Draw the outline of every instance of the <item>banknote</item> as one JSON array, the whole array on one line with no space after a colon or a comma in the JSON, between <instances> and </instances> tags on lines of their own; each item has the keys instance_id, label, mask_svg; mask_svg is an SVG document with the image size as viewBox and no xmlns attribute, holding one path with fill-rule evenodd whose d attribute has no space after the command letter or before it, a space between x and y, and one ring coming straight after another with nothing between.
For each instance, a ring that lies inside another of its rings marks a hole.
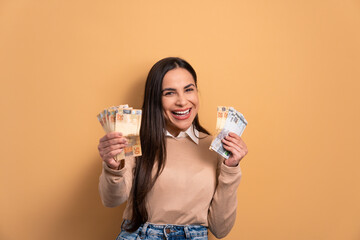
<instances>
[{"instance_id":1,"label":"banknote","mask_svg":"<svg viewBox=\"0 0 360 240\"><path fill-rule=\"evenodd\" d=\"M107 108L100 112L97 116L98 120L106 133L113 132L120 132L128 139L128 144L121 153L116 156L115 160L119 161L126 158L125 156L142 156L140 137L140 130L141 122L142 110L138 109L134 109L127 104L123 104L125 105L114 106Z\"/></svg>"},{"instance_id":2,"label":"banknote","mask_svg":"<svg viewBox=\"0 0 360 240\"><path fill-rule=\"evenodd\" d=\"M215 151L223 157L227 159L229 158L231 153L224 148L222 143L222 139L226 137L230 132L232 132L240 136L241 136L247 125L247 122L245 118L241 113L237 111L232 107L225 107L219 106L218 108L217 115L216 136L213 140L210 146L210 150Z\"/></svg>"},{"instance_id":3,"label":"banknote","mask_svg":"<svg viewBox=\"0 0 360 240\"><path fill-rule=\"evenodd\" d=\"M224 106L218 106L217 109L217 113L216 130L216 136L219 133L224 126L227 116L229 108Z\"/></svg>"},{"instance_id":4,"label":"banknote","mask_svg":"<svg viewBox=\"0 0 360 240\"><path fill-rule=\"evenodd\" d=\"M140 138L140 125L141 121L142 111L137 109L133 110L132 111L131 117L131 121L133 128L133 132L131 136L133 136L134 140L134 142L132 146L133 154L135 156L141 156L142 154Z\"/></svg>"}]
</instances>

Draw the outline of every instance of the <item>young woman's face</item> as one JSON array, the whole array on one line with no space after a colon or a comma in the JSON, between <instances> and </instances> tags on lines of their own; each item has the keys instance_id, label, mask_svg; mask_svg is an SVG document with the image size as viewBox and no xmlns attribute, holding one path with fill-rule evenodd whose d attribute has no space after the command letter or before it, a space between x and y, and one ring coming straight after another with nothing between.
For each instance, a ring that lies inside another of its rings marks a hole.
<instances>
[{"instance_id":1,"label":"young woman's face","mask_svg":"<svg viewBox=\"0 0 360 240\"><path fill-rule=\"evenodd\" d=\"M166 73L163 79L162 88L162 102L165 120L167 129L173 136L177 136L180 132L188 129L191 125L198 112L199 105L198 92L194 80L192 76L186 69L182 68L176 68L171 70Z\"/></svg>"}]
</instances>

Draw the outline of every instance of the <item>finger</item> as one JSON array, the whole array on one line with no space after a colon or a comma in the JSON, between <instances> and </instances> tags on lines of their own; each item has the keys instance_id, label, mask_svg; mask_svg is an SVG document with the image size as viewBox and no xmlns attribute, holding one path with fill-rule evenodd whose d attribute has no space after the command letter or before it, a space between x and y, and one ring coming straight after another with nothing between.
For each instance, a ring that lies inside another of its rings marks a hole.
<instances>
[{"instance_id":1,"label":"finger","mask_svg":"<svg viewBox=\"0 0 360 240\"><path fill-rule=\"evenodd\" d=\"M123 139L115 139L109 140L105 142L99 144L98 146L98 150L101 157L102 158L109 152L113 150L114 150L126 147L128 143L126 139L125 138Z\"/></svg>"},{"instance_id":2,"label":"finger","mask_svg":"<svg viewBox=\"0 0 360 240\"><path fill-rule=\"evenodd\" d=\"M107 153L108 152L119 149L122 149L126 147L128 145L126 144L114 144L112 145L111 145L103 149L103 151Z\"/></svg>"},{"instance_id":3,"label":"finger","mask_svg":"<svg viewBox=\"0 0 360 240\"><path fill-rule=\"evenodd\" d=\"M122 133L118 132L110 132L108 133L101 138L99 142L101 142L109 140L114 138L121 137L122 135Z\"/></svg>"},{"instance_id":4,"label":"finger","mask_svg":"<svg viewBox=\"0 0 360 240\"><path fill-rule=\"evenodd\" d=\"M231 139L233 141L228 141L228 140L224 138L222 141L223 145L226 145L235 149L238 151L241 151L241 147L235 142Z\"/></svg>"},{"instance_id":5,"label":"finger","mask_svg":"<svg viewBox=\"0 0 360 240\"><path fill-rule=\"evenodd\" d=\"M99 141L99 142L103 142L114 138L121 137L122 135L122 133L118 132L111 132L109 133L108 133L102 137Z\"/></svg>"},{"instance_id":6,"label":"finger","mask_svg":"<svg viewBox=\"0 0 360 240\"><path fill-rule=\"evenodd\" d=\"M229 142L231 142L235 144L240 146L240 140L239 140L236 138L229 136L227 136L223 139Z\"/></svg>"},{"instance_id":7,"label":"finger","mask_svg":"<svg viewBox=\"0 0 360 240\"><path fill-rule=\"evenodd\" d=\"M240 161L239 159L235 158L234 157L233 155L231 156L227 159L224 161L224 165L225 164L230 167L235 167L239 165Z\"/></svg>"},{"instance_id":8,"label":"finger","mask_svg":"<svg viewBox=\"0 0 360 240\"><path fill-rule=\"evenodd\" d=\"M223 144L223 147L227 150L233 155L235 159L237 159L241 160L247 153L247 149L236 148L236 147L231 146Z\"/></svg>"},{"instance_id":9,"label":"finger","mask_svg":"<svg viewBox=\"0 0 360 240\"><path fill-rule=\"evenodd\" d=\"M120 164L120 162L115 160L115 157L112 158L110 158L103 161L111 168L116 169L117 169Z\"/></svg>"},{"instance_id":10,"label":"finger","mask_svg":"<svg viewBox=\"0 0 360 240\"><path fill-rule=\"evenodd\" d=\"M226 137L229 139L234 139L235 141L241 143L239 142L243 142L242 138L238 135L234 133L230 132Z\"/></svg>"},{"instance_id":11,"label":"finger","mask_svg":"<svg viewBox=\"0 0 360 240\"><path fill-rule=\"evenodd\" d=\"M110 152L116 150L125 148L128 145L126 144L114 144L116 145L111 145L107 147L100 150L99 153L102 158L108 154Z\"/></svg>"},{"instance_id":12,"label":"finger","mask_svg":"<svg viewBox=\"0 0 360 240\"><path fill-rule=\"evenodd\" d=\"M236 161L240 161L246 154L246 152L242 150L239 150L233 147L225 145L222 146L226 149L226 150L231 152L232 156L232 158L236 160Z\"/></svg>"},{"instance_id":13,"label":"finger","mask_svg":"<svg viewBox=\"0 0 360 240\"><path fill-rule=\"evenodd\" d=\"M239 136L234 133L229 133L229 135L224 138L228 140L228 141L232 141L235 142L235 143L243 148L246 148L246 144L245 143L240 136Z\"/></svg>"},{"instance_id":14,"label":"finger","mask_svg":"<svg viewBox=\"0 0 360 240\"><path fill-rule=\"evenodd\" d=\"M116 149L118 150L114 150L109 152L104 155L104 161L114 160L114 157L119 154L124 150L122 149Z\"/></svg>"},{"instance_id":15,"label":"finger","mask_svg":"<svg viewBox=\"0 0 360 240\"><path fill-rule=\"evenodd\" d=\"M233 132L229 132L228 136L229 136L238 140L241 140L241 137L235 133Z\"/></svg>"},{"instance_id":16,"label":"finger","mask_svg":"<svg viewBox=\"0 0 360 240\"><path fill-rule=\"evenodd\" d=\"M128 140L124 137L116 137L118 138L114 138L109 140L104 141L99 144L100 148L104 149L105 148L112 145L121 144L127 144L128 142Z\"/></svg>"},{"instance_id":17,"label":"finger","mask_svg":"<svg viewBox=\"0 0 360 240\"><path fill-rule=\"evenodd\" d=\"M236 160L240 159L240 156L238 151L233 147L225 145L223 145L224 149L230 152L231 154L230 153L230 158Z\"/></svg>"},{"instance_id":18,"label":"finger","mask_svg":"<svg viewBox=\"0 0 360 240\"><path fill-rule=\"evenodd\" d=\"M231 153L230 158L237 159L239 158L239 155L237 150L233 147L225 145L223 145L224 148Z\"/></svg>"}]
</instances>

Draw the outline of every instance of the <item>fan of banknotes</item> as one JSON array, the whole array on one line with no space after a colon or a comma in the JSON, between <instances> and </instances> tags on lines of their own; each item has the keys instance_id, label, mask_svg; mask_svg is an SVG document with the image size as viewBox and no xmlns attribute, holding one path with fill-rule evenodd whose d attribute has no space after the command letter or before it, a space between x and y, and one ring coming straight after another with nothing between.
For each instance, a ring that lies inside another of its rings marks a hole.
<instances>
[{"instance_id":1,"label":"fan of banknotes","mask_svg":"<svg viewBox=\"0 0 360 240\"><path fill-rule=\"evenodd\" d=\"M218 106L217 111L216 134L216 136L212 142L209 149L215 151L223 157L228 159L231 153L229 151L225 150L223 146L221 140L225 137L231 132L241 136L247 125L247 122L243 115L232 107Z\"/></svg>"},{"instance_id":2,"label":"fan of banknotes","mask_svg":"<svg viewBox=\"0 0 360 240\"><path fill-rule=\"evenodd\" d=\"M140 156L142 155L140 138L139 134L141 122L142 110L138 109L134 109L126 104L125 105L115 106L105 109L97 115L98 119L106 133L113 132L120 132L128 139L128 144L126 148L119 154L114 159L118 161L125 159L125 156Z\"/></svg>"}]
</instances>

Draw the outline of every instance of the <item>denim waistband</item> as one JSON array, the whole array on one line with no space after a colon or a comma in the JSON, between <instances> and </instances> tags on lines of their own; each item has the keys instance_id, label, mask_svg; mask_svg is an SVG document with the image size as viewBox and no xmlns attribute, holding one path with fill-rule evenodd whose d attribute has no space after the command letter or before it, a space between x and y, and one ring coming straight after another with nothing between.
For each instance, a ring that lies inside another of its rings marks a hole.
<instances>
[{"instance_id":1,"label":"denim waistband","mask_svg":"<svg viewBox=\"0 0 360 240\"><path fill-rule=\"evenodd\" d=\"M155 237L157 236L161 238L170 239L182 237L185 239L191 239L201 237L207 237L208 233L207 231L207 227L199 225L177 225L167 224L163 225L146 222L140 226L138 230L140 238L147 236L151 236ZM124 224L127 224L131 221L127 220L123 220L122 229Z\"/></svg>"}]
</instances>

